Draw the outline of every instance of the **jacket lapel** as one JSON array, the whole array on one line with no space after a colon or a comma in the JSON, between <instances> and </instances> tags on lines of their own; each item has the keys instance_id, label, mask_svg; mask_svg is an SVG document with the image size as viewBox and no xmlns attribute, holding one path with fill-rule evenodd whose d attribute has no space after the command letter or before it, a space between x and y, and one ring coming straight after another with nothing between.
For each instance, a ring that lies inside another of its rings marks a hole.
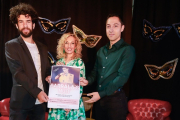
<instances>
[{"instance_id":1,"label":"jacket lapel","mask_svg":"<svg viewBox=\"0 0 180 120\"><path fill-rule=\"evenodd\" d=\"M21 45L29 58L34 65L34 63L32 57L29 50L26 45L23 39L19 36L18 39Z\"/></svg>"},{"instance_id":2,"label":"jacket lapel","mask_svg":"<svg viewBox=\"0 0 180 120\"><path fill-rule=\"evenodd\" d=\"M41 45L37 42L35 41L36 44L39 51L41 64L41 73L43 76L43 71L44 69L43 68L45 67L43 57L44 59L44 55Z\"/></svg>"},{"instance_id":3,"label":"jacket lapel","mask_svg":"<svg viewBox=\"0 0 180 120\"><path fill-rule=\"evenodd\" d=\"M22 47L26 53L26 54L29 58L31 66L32 64L34 68L36 72L37 75L37 73L33 60L29 50L26 45L24 41L20 35L18 38L18 39Z\"/></svg>"},{"instance_id":4,"label":"jacket lapel","mask_svg":"<svg viewBox=\"0 0 180 120\"><path fill-rule=\"evenodd\" d=\"M39 51L41 64L41 71L42 81L44 89L45 91L46 89L45 78L43 78L44 75L46 71L43 70L46 70L46 65L44 61L46 60L44 60L46 55L44 55L48 53L44 52L42 48L44 47L40 46L42 45L38 43L40 42L35 41L36 44Z\"/></svg>"}]
</instances>

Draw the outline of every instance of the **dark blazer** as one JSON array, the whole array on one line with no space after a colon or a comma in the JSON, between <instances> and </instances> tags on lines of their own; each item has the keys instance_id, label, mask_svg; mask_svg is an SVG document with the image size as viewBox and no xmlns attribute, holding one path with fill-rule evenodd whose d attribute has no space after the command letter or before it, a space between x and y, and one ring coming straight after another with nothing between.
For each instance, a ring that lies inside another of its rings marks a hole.
<instances>
[{"instance_id":1,"label":"dark blazer","mask_svg":"<svg viewBox=\"0 0 180 120\"><path fill-rule=\"evenodd\" d=\"M11 40L5 43L5 54L8 65L10 70L12 74L13 81L13 85L11 93L10 106L10 108L15 109L31 109L35 104L36 99L38 94L41 92L41 89L37 87L38 82L37 79L38 78L34 63L30 53L23 39L19 36L20 37ZM45 93L46 91L46 84L45 77L48 75L50 75L50 64L49 64L47 48L41 43L37 41L35 41L36 44L39 51L41 62L41 67L42 81Z\"/></svg>"}]
</instances>

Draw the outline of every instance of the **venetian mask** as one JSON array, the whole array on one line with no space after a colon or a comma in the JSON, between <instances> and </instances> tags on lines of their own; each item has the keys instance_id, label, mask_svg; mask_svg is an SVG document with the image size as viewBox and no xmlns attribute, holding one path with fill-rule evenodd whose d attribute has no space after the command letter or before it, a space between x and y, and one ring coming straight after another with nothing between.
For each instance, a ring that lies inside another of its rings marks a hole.
<instances>
[{"instance_id":1,"label":"venetian mask","mask_svg":"<svg viewBox=\"0 0 180 120\"><path fill-rule=\"evenodd\" d=\"M39 18L38 22L43 32L47 34L51 34L52 32L56 32L57 34L61 34L65 33L69 25L71 18L59 19L61 20L55 21L50 21L50 20L45 18L39 17Z\"/></svg>"},{"instance_id":2,"label":"venetian mask","mask_svg":"<svg viewBox=\"0 0 180 120\"><path fill-rule=\"evenodd\" d=\"M168 79L172 78L173 74L174 74L175 70L178 60L178 58L177 58L173 60L165 63L164 65L159 67L155 65L150 65L146 64L144 65L148 73L149 77L153 80L158 80L160 77L164 79Z\"/></svg>"},{"instance_id":3,"label":"venetian mask","mask_svg":"<svg viewBox=\"0 0 180 120\"><path fill-rule=\"evenodd\" d=\"M73 28L73 32L77 38L78 38L81 43L81 44L85 44L87 47L92 48L96 46L96 45L102 37L103 36L93 35L87 35L80 29L74 25L71 27Z\"/></svg>"},{"instance_id":4,"label":"venetian mask","mask_svg":"<svg viewBox=\"0 0 180 120\"><path fill-rule=\"evenodd\" d=\"M51 62L51 64L54 64L56 61L50 52L48 50L48 57Z\"/></svg>"},{"instance_id":5,"label":"venetian mask","mask_svg":"<svg viewBox=\"0 0 180 120\"><path fill-rule=\"evenodd\" d=\"M179 38L180 38L180 23L174 23L176 24L172 24L172 25L176 32Z\"/></svg>"},{"instance_id":6,"label":"venetian mask","mask_svg":"<svg viewBox=\"0 0 180 120\"><path fill-rule=\"evenodd\" d=\"M154 27L151 23L144 19L143 22L143 32L142 33L145 38L150 38L153 42L157 42L163 38L169 31L172 27L170 26L164 26L158 27Z\"/></svg>"}]
</instances>

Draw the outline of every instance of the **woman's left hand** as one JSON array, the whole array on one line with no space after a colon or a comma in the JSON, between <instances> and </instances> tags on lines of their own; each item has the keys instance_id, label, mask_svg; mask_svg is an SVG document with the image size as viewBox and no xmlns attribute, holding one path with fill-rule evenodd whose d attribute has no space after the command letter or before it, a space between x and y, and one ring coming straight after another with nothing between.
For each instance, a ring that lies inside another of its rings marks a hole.
<instances>
[{"instance_id":1,"label":"woman's left hand","mask_svg":"<svg viewBox=\"0 0 180 120\"><path fill-rule=\"evenodd\" d=\"M66 112L65 111L67 117L67 115L68 115L71 110L72 109L64 109Z\"/></svg>"}]
</instances>

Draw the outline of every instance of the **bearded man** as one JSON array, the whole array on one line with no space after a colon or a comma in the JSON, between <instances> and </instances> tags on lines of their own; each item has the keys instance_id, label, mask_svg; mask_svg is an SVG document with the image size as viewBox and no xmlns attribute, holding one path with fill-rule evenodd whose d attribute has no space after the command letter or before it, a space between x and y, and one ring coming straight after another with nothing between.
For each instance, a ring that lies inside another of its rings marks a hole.
<instances>
[{"instance_id":1,"label":"bearded man","mask_svg":"<svg viewBox=\"0 0 180 120\"><path fill-rule=\"evenodd\" d=\"M32 6L28 4L20 3L10 9L10 19L15 26L19 30L20 36L5 43L5 53L7 62L10 70L12 74L13 84L11 93L10 104L10 115L9 120L26 120L27 116L28 116L30 120L44 120L45 118L46 105L44 103L48 101L48 97L46 93L45 79L50 73L50 67L48 59L48 55L47 48L41 43L33 39L33 31L35 27L35 23L38 19L38 15Z\"/></svg>"}]
</instances>

